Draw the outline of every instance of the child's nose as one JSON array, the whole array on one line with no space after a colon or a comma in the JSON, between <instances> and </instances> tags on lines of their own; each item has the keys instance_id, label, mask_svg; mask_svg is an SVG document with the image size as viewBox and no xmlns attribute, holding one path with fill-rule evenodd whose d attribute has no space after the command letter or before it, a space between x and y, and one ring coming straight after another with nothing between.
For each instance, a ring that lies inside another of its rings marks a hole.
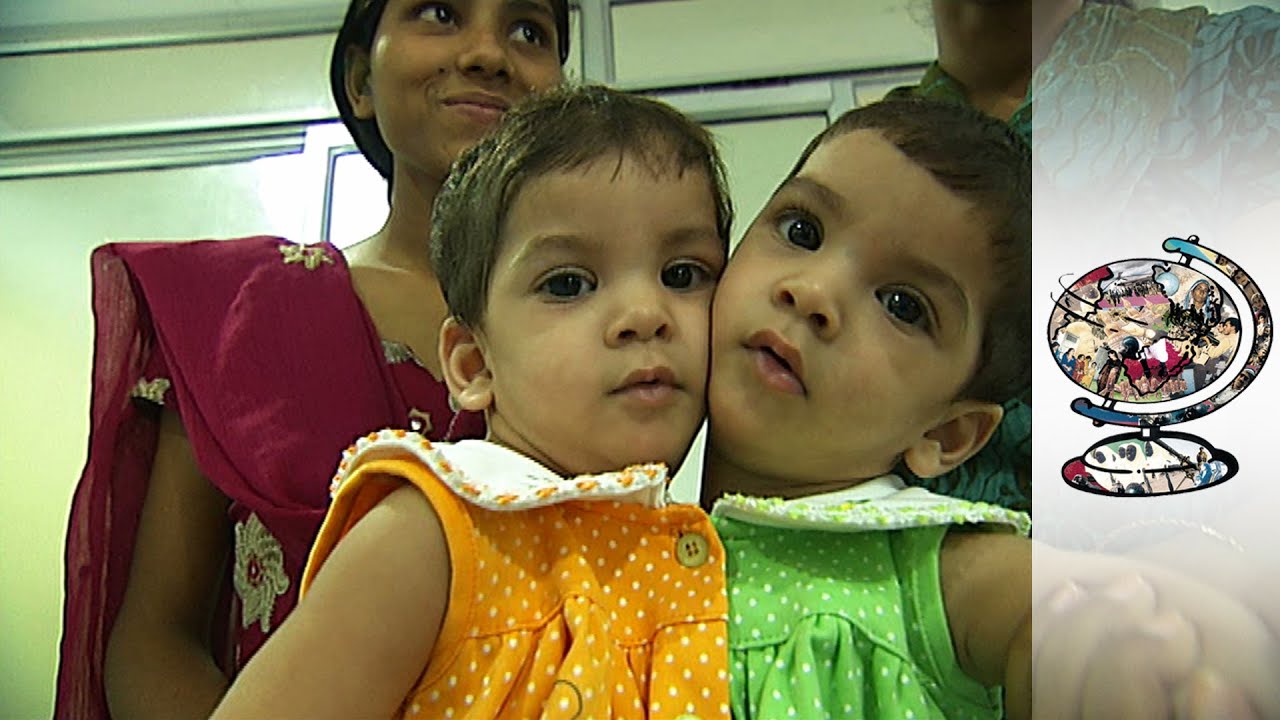
<instances>
[{"instance_id":1,"label":"child's nose","mask_svg":"<svg viewBox=\"0 0 1280 720\"><path fill-rule=\"evenodd\" d=\"M774 292L774 302L803 317L819 337L828 338L833 336L839 331L840 323L839 311L826 284L818 278L795 276L784 280L777 285Z\"/></svg>"},{"instance_id":2,"label":"child's nose","mask_svg":"<svg viewBox=\"0 0 1280 720\"><path fill-rule=\"evenodd\" d=\"M618 312L614 321L610 324L607 340L610 346L617 346L630 342L658 339L667 340L673 334L672 320L658 292L640 291L630 293L618 299Z\"/></svg>"}]
</instances>

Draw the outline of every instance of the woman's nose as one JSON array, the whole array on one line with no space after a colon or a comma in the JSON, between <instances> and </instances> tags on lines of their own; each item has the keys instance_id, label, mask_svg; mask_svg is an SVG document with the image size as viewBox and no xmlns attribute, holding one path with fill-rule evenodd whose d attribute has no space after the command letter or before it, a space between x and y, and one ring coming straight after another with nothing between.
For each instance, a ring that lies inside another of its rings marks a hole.
<instances>
[{"instance_id":1,"label":"woman's nose","mask_svg":"<svg viewBox=\"0 0 1280 720\"><path fill-rule=\"evenodd\" d=\"M462 37L463 48L457 58L458 69L464 73L474 73L489 76L508 76L510 72L509 58L504 43L505 36L499 29L477 22L472 25Z\"/></svg>"}]
</instances>

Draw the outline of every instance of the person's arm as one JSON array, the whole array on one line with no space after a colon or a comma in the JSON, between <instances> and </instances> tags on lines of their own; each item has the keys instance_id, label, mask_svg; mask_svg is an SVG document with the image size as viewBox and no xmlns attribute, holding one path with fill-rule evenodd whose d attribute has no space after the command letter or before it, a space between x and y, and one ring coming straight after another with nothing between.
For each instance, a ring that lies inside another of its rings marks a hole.
<instances>
[{"instance_id":1,"label":"person's arm","mask_svg":"<svg viewBox=\"0 0 1280 720\"><path fill-rule=\"evenodd\" d=\"M229 547L228 501L199 471L187 437L177 414L165 409L161 419L155 460L141 513L129 577L120 610L108 642L104 672L107 699L113 717L119 720L138 718L206 718L229 683L215 663L210 644L210 624Z\"/></svg>"},{"instance_id":2,"label":"person's arm","mask_svg":"<svg viewBox=\"0 0 1280 720\"><path fill-rule=\"evenodd\" d=\"M415 488L407 486L395 490L359 520L335 547L295 610L241 672L213 715L213 719L294 717L348 719L392 716L427 666L448 602L450 567L446 539L438 518L426 498Z\"/></svg>"},{"instance_id":3,"label":"person's arm","mask_svg":"<svg viewBox=\"0 0 1280 720\"><path fill-rule=\"evenodd\" d=\"M1062 551L1012 536L951 531L944 542L940 568L948 620L962 669L984 683L1005 674L1007 714L1012 718L1070 717L1143 719L1182 718L1246 718L1280 716L1280 691L1273 682L1274 668L1280 661L1280 645L1256 615L1228 595L1176 573L1128 557ZM1035 584L1030 584L1032 546L1035 550ZM1032 607L1037 619L1031 627Z\"/></svg>"},{"instance_id":4,"label":"person's arm","mask_svg":"<svg viewBox=\"0 0 1280 720\"><path fill-rule=\"evenodd\" d=\"M1268 626L1273 635L1280 638L1280 604L1275 599L1280 596L1280 565L1274 551L1278 532L1272 519L1264 514L1273 506L1268 502L1259 502L1252 506L1245 506L1225 516L1215 525L1228 529L1224 532L1207 525L1200 526L1190 523L1155 524L1149 531L1156 532L1174 530L1172 537L1138 545L1126 553L1130 557L1179 573L1211 586L1249 606Z\"/></svg>"},{"instance_id":5,"label":"person's arm","mask_svg":"<svg viewBox=\"0 0 1280 720\"><path fill-rule=\"evenodd\" d=\"M1004 685L1006 717L1016 720L1031 717L1032 611L1031 541L1017 535L951 530L944 538L940 559L940 576L946 612L958 663L969 676L986 686Z\"/></svg>"}]
</instances>

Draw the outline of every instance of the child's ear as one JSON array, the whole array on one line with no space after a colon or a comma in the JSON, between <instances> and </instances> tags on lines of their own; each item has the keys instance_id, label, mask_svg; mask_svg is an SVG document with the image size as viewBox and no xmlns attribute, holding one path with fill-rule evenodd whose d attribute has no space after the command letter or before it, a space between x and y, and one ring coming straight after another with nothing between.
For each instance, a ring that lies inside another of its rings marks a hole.
<instances>
[{"instance_id":1,"label":"child's ear","mask_svg":"<svg viewBox=\"0 0 1280 720\"><path fill-rule=\"evenodd\" d=\"M357 47L349 47L345 54L345 65L344 82L346 95L352 107L353 116L360 119L369 119L374 116L373 101L370 78L371 68L369 53Z\"/></svg>"},{"instance_id":2,"label":"child's ear","mask_svg":"<svg viewBox=\"0 0 1280 720\"><path fill-rule=\"evenodd\" d=\"M939 476L956 467L975 454L988 442L1003 416L1003 408L998 404L969 400L954 402L945 420L929 430L903 453L903 461L917 477L928 478Z\"/></svg>"},{"instance_id":3,"label":"child's ear","mask_svg":"<svg viewBox=\"0 0 1280 720\"><path fill-rule=\"evenodd\" d=\"M461 409L477 412L488 410L493 403L492 386L492 375L488 367L481 339L477 332L455 318L450 316L443 325L440 334L440 352L442 371L451 396Z\"/></svg>"}]
</instances>

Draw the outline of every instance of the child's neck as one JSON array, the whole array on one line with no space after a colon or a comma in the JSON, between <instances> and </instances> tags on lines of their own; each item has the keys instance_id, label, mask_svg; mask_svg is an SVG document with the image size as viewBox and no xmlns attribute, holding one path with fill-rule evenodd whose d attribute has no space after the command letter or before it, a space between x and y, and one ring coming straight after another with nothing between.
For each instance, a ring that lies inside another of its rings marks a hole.
<instances>
[{"instance_id":1,"label":"child's neck","mask_svg":"<svg viewBox=\"0 0 1280 720\"><path fill-rule=\"evenodd\" d=\"M701 504L708 511L722 495L733 493L759 497L777 497L787 499L794 499L824 494L846 489L863 483L868 479L812 480L779 478L771 474L763 474L735 462L718 451L713 443L709 443L704 458L704 469L702 481Z\"/></svg>"}]
</instances>

